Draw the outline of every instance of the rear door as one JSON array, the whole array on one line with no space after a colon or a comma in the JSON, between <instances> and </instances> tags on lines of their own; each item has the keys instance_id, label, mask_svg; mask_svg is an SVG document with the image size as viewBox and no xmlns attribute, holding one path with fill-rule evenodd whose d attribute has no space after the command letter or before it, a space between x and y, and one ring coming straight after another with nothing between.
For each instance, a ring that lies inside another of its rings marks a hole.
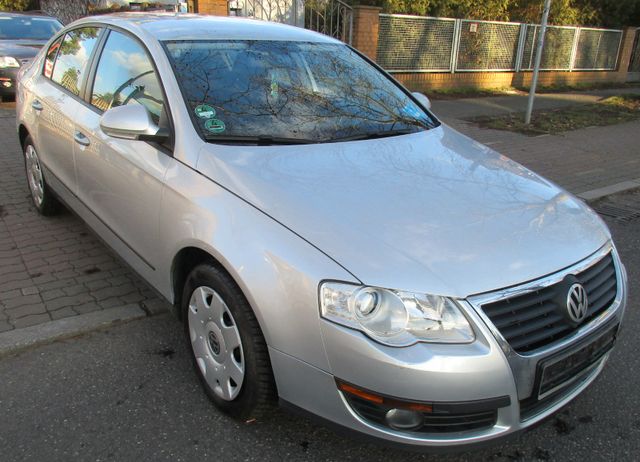
<instances>
[{"instance_id":1,"label":"rear door","mask_svg":"<svg viewBox=\"0 0 640 462\"><path fill-rule=\"evenodd\" d=\"M151 114L155 122L162 128L170 131L168 112L159 78L152 61L145 48L137 39L125 32L109 30L86 92L90 104L78 109L74 131L82 137L74 143L78 175L78 196L120 242L111 244L144 276L152 280L157 258L159 208L164 176L168 166L173 160L170 146L163 146L143 141L117 139L108 136L100 129L100 121L103 113L113 107L132 104L144 106Z\"/></svg>"},{"instance_id":2,"label":"rear door","mask_svg":"<svg viewBox=\"0 0 640 462\"><path fill-rule=\"evenodd\" d=\"M35 140L40 159L50 174L71 192L76 193L77 183L73 153L73 141L75 134L73 121L80 107L84 105L82 97L91 57L103 29L98 27L83 27L69 31L53 43L47 52L42 73L33 87L33 95L29 110L36 114L36 127Z\"/></svg>"}]
</instances>

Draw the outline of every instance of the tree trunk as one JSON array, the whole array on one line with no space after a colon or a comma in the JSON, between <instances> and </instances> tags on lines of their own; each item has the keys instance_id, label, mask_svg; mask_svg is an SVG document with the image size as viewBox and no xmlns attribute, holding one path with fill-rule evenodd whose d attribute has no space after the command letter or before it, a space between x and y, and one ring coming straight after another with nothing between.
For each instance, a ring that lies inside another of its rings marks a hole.
<instances>
[{"instance_id":1,"label":"tree trunk","mask_svg":"<svg viewBox=\"0 0 640 462\"><path fill-rule=\"evenodd\" d=\"M88 15L90 0L40 0L41 7L44 12L49 15L58 18L63 24L67 24L75 20Z\"/></svg>"}]
</instances>

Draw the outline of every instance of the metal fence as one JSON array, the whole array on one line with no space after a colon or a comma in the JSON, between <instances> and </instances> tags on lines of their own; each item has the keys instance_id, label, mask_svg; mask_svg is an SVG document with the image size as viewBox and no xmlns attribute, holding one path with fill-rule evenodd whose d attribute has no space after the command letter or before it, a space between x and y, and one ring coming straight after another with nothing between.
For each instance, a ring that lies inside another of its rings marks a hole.
<instances>
[{"instance_id":1,"label":"metal fence","mask_svg":"<svg viewBox=\"0 0 640 462\"><path fill-rule=\"evenodd\" d=\"M432 71L450 71L453 60L456 26L456 20L402 15L380 15L377 60L382 66L389 70L428 69Z\"/></svg>"},{"instance_id":2,"label":"metal fence","mask_svg":"<svg viewBox=\"0 0 640 462\"><path fill-rule=\"evenodd\" d=\"M304 7L299 0L246 0L240 1L230 2L229 6L231 14L237 16L241 16L299 26L304 26Z\"/></svg>"},{"instance_id":3,"label":"metal fence","mask_svg":"<svg viewBox=\"0 0 640 462\"><path fill-rule=\"evenodd\" d=\"M241 16L288 24L313 30L343 41L350 44L352 40L353 16L353 8L342 0L234 0L229 3L230 13L234 16Z\"/></svg>"},{"instance_id":4,"label":"metal fence","mask_svg":"<svg viewBox=\"0 0 640 462\"><path fill-rule=\"evenodd\" d=\"M539 25L490 21L460 20L442 18L381 14L380 19L378 50L378 63L391 72L462 72L485 71L521 71L531 70L535 61L536 45L540 29ZM566 71L587 70L615 70L623 34L621 30L555 26L549 26L545 34L545 45L541 59L541 69ZM640 49L637 58L640 66Z\"/></svg>"},{"instance_id":5,"label":"metal fence","mask_svg":"<svg viewBox=\"0 0 640 462\"><path fill-rule=\"evenodd\" d=\"M304 3L304 27L308 29L316 31L350 44L352 43L353 11L351 6L341 0L306 0Z\"/></svg>"}]
</instances>

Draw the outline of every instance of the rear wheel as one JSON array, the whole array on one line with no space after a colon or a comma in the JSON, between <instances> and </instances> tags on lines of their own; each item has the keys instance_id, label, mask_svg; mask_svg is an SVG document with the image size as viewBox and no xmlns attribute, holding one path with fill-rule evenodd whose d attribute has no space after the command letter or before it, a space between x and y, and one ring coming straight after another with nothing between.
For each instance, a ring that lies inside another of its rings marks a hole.
<instances>
[{"instance_id":1,"label":"rear wheel","mask_svg":"<svg viewBox=\"0 0 640 462\"><path fill-rule=\"evenodd\" d=\"M224 271L211 264L203 264L195 268L187 278L182 303L185 325L185 333L193 354L193 360L196 371L206 392L218 409L236 418L245 420L262 416L272 408L276 393L266 343L252 309L235 283Z\"/></svg>"},{"instance_id":2,"label":"rear wheel","mask_svg":"<svg viewBox=\"0 0 640 462\"><path fill-rule=\"evenodd\" d=\"M25 170L33 204L40 214L47 216L54 215L59 209L59 203L45 181L39 157L30 135L26 137L24 144Z\"/></svg>"}]
</instances>

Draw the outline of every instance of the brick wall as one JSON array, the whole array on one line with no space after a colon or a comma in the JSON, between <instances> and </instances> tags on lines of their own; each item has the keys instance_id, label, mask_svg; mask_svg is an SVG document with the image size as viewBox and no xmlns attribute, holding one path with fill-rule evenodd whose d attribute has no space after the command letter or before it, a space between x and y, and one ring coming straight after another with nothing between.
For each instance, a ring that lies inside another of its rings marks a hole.
<instances>
[{"instance_id":1,"label":"brick wall","mask_svg":"<svg viewBox=\"0 0 640 462\"><path fill-rule=\"evenodd\" d=\"M194 8L197 13L221 16L228 16L228 0L195 0Z\"/></svg>"},{"instance_id":2,"label":"brick wall","mask_svg":"<svg viewBox=\"0 0 640 462\"><path fill-rule=\"evenodd\" d=\"M397 73L391 74L411 90L424 92L432 90L472 88L484 89L510 87L529 87L532 73L528 72L517 73L513 72L467 72L465 73ZM600 83L613 82L622 83L626 81L626 72L600 71L561 72L557 71L541 71L539 74L538 85L543 86Z\"/></svg>"},{"instance_id":3,"label":"brick wall","mask_svg":"<svg viewBox=\"0 0 640 462\"><path fill-rule=\"evenodd\" d=\"M436 89L446 89L477 88L482 89L508 87L529 87L533 72L460 72L456 73L444 72L414 73L406 73L394 73L393 76L411 90L425 92ZM627 81L628 67L632 52L636 28L629 27L624 30L618 63L616 71L540 71L538 84L541 86L604 83L622 83ZM379 7L354 7L353 40L352 45L375 61L377 53L379 26Z\"/></svg>"}]
</instances>

